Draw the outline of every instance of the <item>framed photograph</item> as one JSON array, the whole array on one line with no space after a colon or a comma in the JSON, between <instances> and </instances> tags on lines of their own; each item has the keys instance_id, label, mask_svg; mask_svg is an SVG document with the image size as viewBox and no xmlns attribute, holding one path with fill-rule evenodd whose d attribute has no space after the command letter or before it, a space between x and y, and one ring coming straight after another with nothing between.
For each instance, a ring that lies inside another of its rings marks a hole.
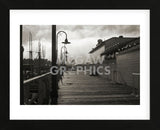
<instances>
[{"instance_id":1,"label":"framed photograph","mask_svg":"<svg viewBox=\"0 0 160 130\"><path fill-rule=\"evenodd\" d=\"M135 120L143 124L143 128L159 128L153 126L151 116L150 105L151 107L150 96L150 8L142 9L86 9L88 8L80 9L17 9L9 8L8 13L8 33L7 37L9 38L4 50L8 49L7 53L8 57L8 82L4 85L8 85L5 91L9 90L7 97L4 101L8 104L3 108L7 108L4 116L7 120L2 127L4 129L13 128L15 120L22 121L27 125L29 121L35 123L38 129L39 124L46 120L43 127L48 123L52 127L56 121L63 124L61 120L70 120L75 121L80 120L75 123L79 126L82 122L89 120L96 121L104 125L108 120L108 128L114 124L118 124L113 128L124 128L133 129L136 127ZM22 129L23 123L18 123ZM93 123L87 122L91 125ZM5 92L1 95L4 96Z\"/></svg>"},{"instance_id":2,"label":"framed photograph","mask_svg":"<svg viewBox=\"0 0 160 130\"><path fill-rule=\"evenodd\" d=\"M10 119L95 119L150 119L149 96L149 68L149 10L65 10L10 10L10 82ZM60 16L64 16L68 19L62 20ZM78 113L83 110L84 114ZM17 57L15 62L14 57Z\"/></svg>"}]
</instances>

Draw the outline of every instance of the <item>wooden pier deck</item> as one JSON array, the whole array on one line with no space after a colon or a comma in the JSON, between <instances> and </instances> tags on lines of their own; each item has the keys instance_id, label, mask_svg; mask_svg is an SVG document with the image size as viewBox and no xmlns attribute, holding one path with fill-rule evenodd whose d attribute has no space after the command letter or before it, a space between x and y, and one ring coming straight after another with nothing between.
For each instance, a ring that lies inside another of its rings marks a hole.
<instances>
[{"instance_id":1,"label":"wooden pier deck","mask_svg":"<svg viewBox=\"0 0 160 130\"><path fill-rule=\"evenodd\" d=\"M93 76L85 75L82 73L78 75L74 74L76 72L71 72L71 71L64 74L63 83L62 85L60 82L58 93L59 93L58 104L59 105L138 105L139 103L139 98L131 94L132 93L132 89L133 88L122 85L115 84L110 81L106 80L108 79L101 78L98 76Z\"/></svg>"}]
</instances>

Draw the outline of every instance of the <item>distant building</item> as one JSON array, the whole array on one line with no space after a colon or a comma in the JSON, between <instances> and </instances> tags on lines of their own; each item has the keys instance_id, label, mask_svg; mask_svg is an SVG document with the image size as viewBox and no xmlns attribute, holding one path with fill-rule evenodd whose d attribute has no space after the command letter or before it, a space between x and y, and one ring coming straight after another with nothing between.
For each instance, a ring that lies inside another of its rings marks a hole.
<instances>
[{"instance_id":1,"label":"distant building","mask_svg":"<svg viewBox=\"0 0 160 130\"><path fill-rule=\"evenodd\" d=\"M100 39L99 39L97 44L95 48L91 48L93 49L88 53L90 54L92 59L91 60L93 65L94 63L93 58L98 59L96 58L101 57L103 60L104 56L100 55L105 51L105 40L104 42Z\"/></svg>"},{"instance_id":2,"label":"distant building","mask_svg":"<svg viewBox=\"0 0 160 130\"><path fill-rule=\"evenodd\" d=\"M139 86L140 60L140 38L138 37L126 37L121 36L117 37L113 37L109 39L104 41L100 40L98 40L98 43L95 48L92 49L89 53L92 57L96 57L99 56L103 57L103 65L109 65L111 68L111 74L107 76L107 78L117 83L123 84L127 84L126 85L138 88Z\"/></svg>"}]
</instances>

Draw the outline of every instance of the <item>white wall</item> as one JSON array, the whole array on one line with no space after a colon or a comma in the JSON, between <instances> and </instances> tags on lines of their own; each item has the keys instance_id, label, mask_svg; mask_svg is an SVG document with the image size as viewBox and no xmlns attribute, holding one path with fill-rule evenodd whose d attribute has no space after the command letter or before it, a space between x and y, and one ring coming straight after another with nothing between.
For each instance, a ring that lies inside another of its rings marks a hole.
<instances>
[{"instance_id":1,"label":"white wall","mask_svg":"<svg viewBox=\"0 0 160 130\"><path fill-rule=\"evenodd\" d=\"M101 57L103 60L104 62L104 56L101 56L101 52L102 54L105 50L105 46L103 45L102 47L90 54L92 63L95 63L93 61L93 57L94 59L98 59L98 57Z\"/></svg>"}]
</instances>

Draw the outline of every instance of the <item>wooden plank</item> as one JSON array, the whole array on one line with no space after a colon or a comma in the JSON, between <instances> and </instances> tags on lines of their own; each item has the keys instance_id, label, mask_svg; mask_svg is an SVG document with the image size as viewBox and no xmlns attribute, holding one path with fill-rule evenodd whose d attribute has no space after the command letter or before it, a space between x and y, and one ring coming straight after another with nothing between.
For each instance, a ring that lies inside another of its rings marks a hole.
<instances>
[{"instance_id":1,"label":"wooden plank","mask_svg":"<svg viewBox=\"0 0 160 130\"><path fill-rule=\"evenodd\" d=\"M81 75L74 75L70 76L66 74L65 74L63 82L64 83L59 86L58 94L59 92L58 104L63 105L92 105L96 104L96 105L100 104L107 105L112 104L116 105L121 104L139 104L139 99L130 94L132 93L132 88L121 85L114 84L109 81L106 80L98 77L94 77L86 75L83 75L81 72ZM71 84L66 84L69 83Z\"/></svg>"}]
</instances>

